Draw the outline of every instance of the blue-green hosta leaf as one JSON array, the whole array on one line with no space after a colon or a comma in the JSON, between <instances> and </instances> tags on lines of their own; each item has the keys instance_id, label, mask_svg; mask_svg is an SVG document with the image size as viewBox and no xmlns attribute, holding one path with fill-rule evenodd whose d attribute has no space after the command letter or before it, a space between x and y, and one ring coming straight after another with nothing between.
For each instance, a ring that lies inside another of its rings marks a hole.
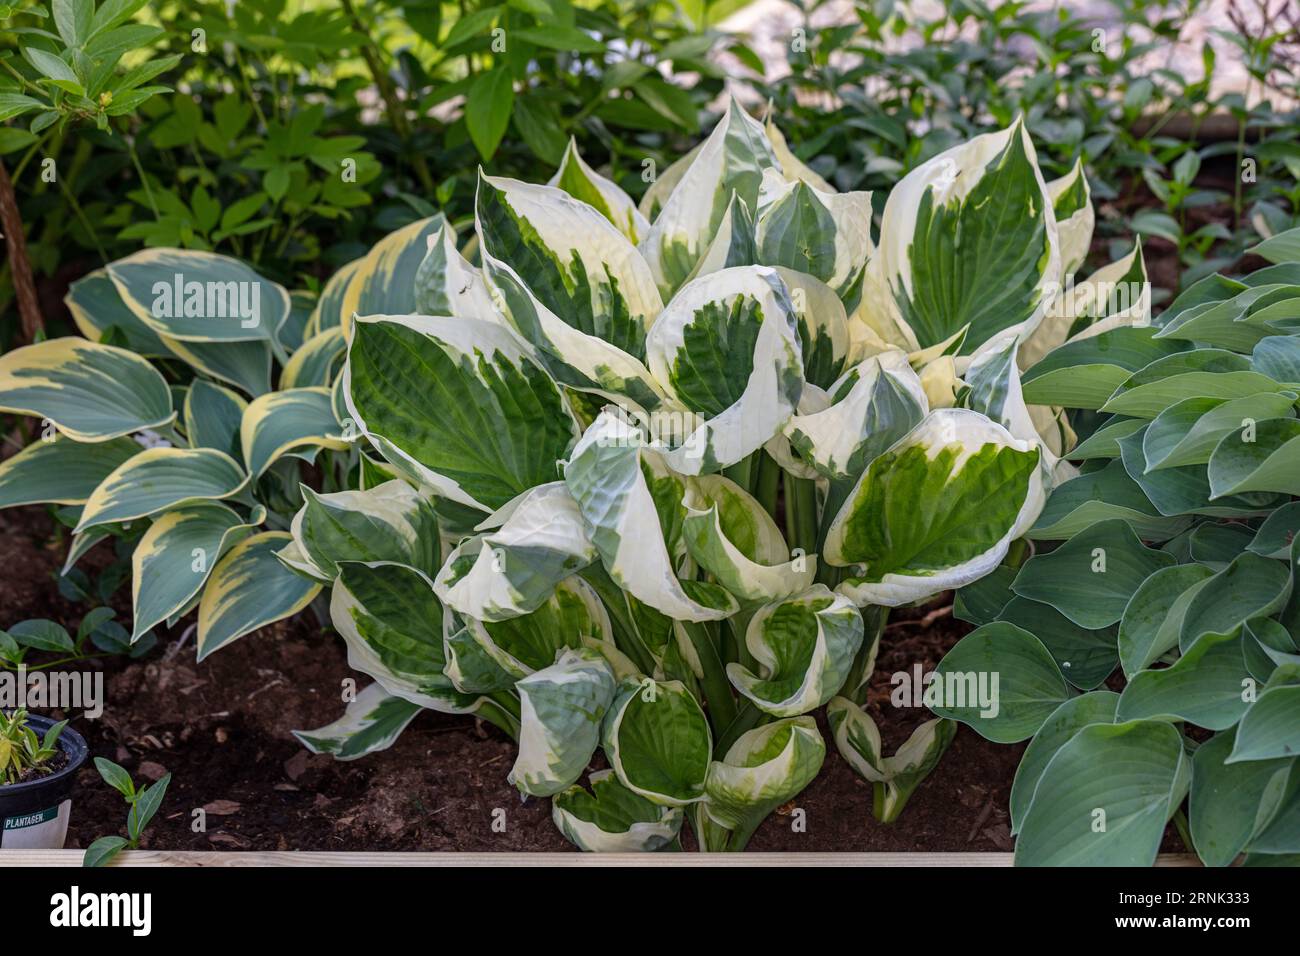
<instances>
[{"instance_id":1,"label":"blue-green hosta leaf","mask_svg":"<svg viewBox=\"0 0 1300 956\"><path fill-rule=\"evenodd\" d=\"M1019 120L1006 130L980 136L946 151L914 168L891 190L883 214L878 249L868 264L863 305L892 321L912 350L932 346L967 328L962 353L971 355L998 332L1014 328L1022 338L1038 325L1060 282L1061 258L1056 222L1028 133Z\"/></svg>"},{"instance_id":2,"label":"blue-green hosta leaf","mask_svg":"<svg viewBox=\"0 0 1300 956\"><path fill-rule=\"evenodd\" d=\"M1280 500L1275 495L1256 493L1214 496L1207 465L1189 465L1157 469L1148 468L1144 445L1147 427L1118 440L1121 451L1121 460L1127 473L1141 488L1143 493L1162 514L1172 516L1201 514L1221 517L1250 516L1265 513ZM1221 441L1236 441L1235 437L1230 435Z\"/></svg>"},{"instance_id":3,"label":"blue-green hosta leaf","mask_svg":"<svg viewBox=\"0 0 1300 956\"><path fill-rule=\"evenodd\" d=\"M1193 520L1190 516L1163 516L1128 474L1121 461L1112 461L1103 468L1081 474L1055 487L1037 521L1025 536L1032 540L1059 540L1069 538L1100 522L1115 519L1126 520L1142 539L1161 541L1174 537L1188 528Z\"/></svg>"},{"instance_id":4,"label":"blue-green hosta leaf","mask_svg":"<svg viewBox=\"0 0 1300 956\"><path fill-rule=\"evenodd\" d=\"M1260 526L1248 550L1266 557L1284 559L1289 556L1292 543L1300 533L1300 502L1291 502L1273 510Z\"/></svg>"},{"instance_id":5,"label":"blue-green hosta leaf","mask_svg":"<svg viewBox=\"0 0 1300 956\"><path fill-rule=\"evenodd\" d=\"M292 733L310 752L317 754L328 754L339 760L352 760L389 748L421 710L420 706L398 697L390 696L379 683L373 683L366 688L347 707L343 716L330 724L313 730L296 730Z\"/></svg>"},{"instance_id":6,"label":"blue-green hosta leaf","mask_svg":"<svg viewBox=\"0 0 1300 956\"><path fill-rule=\"evenodd\" d=\"M1243 629L1243 654L1247 670L1257 682L1268 682L1285 665L1300 665L1300 651L1286 626L1272 618L1257 618L1246 623Z\"/></svg>"},{"instance_id":7,"label":"blue-green hosta leaf","mask_svg":"<svg viewBox=\"0 0 1300 956\"><path fill-rule=\"evenodd\" d=\"M831 479L856 479L873 460L918 425L928 410L927 399L920 381L901 351L889 350L867 359L847 371L829 390L830 403L827 408L793 415L782 429L792 449L821 475Z\"/></svg>"},{"instance_id":8,"label":"blue-green hosta leaf","mask_svg":"<svg viewBox=\"0 0 1300 956\"><path fill-rule=\"evenodd\" d=\"M131 640L137 641L152 628L189 604L206 582L220 559L237 543L252 534L260 520L246 521L232 509L217 503L200 503L169 510L152 523L132 552L133 583L132 590L134 624ZM264 510L259 507L254 519L263 518Z\"/></svg>"},{"instance_id":9,"label":"blue-green hosta leaf","mask_svg":"<svg viewBox=\"0 0 1300 956\"><path fill-rule=\"evenodd\" d=\"M381 451L398 455L440 496L490 513L530 487L556 479L556 461L565 458L579 431L564 397L546 372L533 360L526 345L505 327L487 322L446 317L384 316L359 320L353 333L345 374L350 414L360 432L386 441Z\"/></svg>"},{"instance_id":10,"label":"blue-green hosta leaf","mask_svg":"<svg viewBox=\"0 0 1300 956\"><path fill-rule=\"evenodd\" d=\"M1300 667L1294 664L1278 668L1258 698L1247 710L1237 729L1236 741L1227 762L1249 766L1252 762L1284 757L1294 757L1300 752Z\"/></svg>"},{"instance_id":11,"label":"blue-green hosta leaf","mask_svg":"<svg viewBox=\"0 0 1300 956\"><path fill-rule=\"evenodd\" d=\"M1124 610L1118 633L1118 646L1121 665L1126 677L1132 678L1179 644L1179 636L1192 601L1215 575L1211 569L1199 564L1186 564L1161 568L1145 579L1134 593Z\"/></svg>"},{"instance_id":12,"label":"blue-green hosta leaf","mask_svg":"<svg viewBox=\"0 0 1300 956\"><path fill-rule=\"evenodd\" d=\"M1223 436L1210 456L1208 470L1210 489L1215 498L1238 495L1249 492L1269 492L1290 495L1300 494L1300 422L1293 418L1275 418L1256 422L1247 417L1238 420L1232 430Z\"/></svg>"},{"instance_id":13,"label":"blue-green hosta leaf","mask_svg":"<svg viewBox=\"0 0 1300 956\"><path fill-rule=\"evenodd\" d=\"M183 410L183 418L186 435L192 448L208 447L221 451L238 459L242 454L239 437L241 420L248 403L235 392L202 379L196 379L186 394Z\"/></svg>"},{"instance_id":14,"label":"blue-green hosta leaf","mask_svg":"<svg viewBox=\"0 0 1300 956\"><path fill-rule=\"evenodd\" d=\"M828 529L823 556L832 566L865 565L865 570L841 584L840 591L859 604L902 605L977 580L1001 563L1011 541L1035 520L1044 502L1037 447L1013 438L1003 427L966 408L933 411L903 439L871 462Z\"/></svg>"},{"instance_id":15,"label":"blue-green hosta leaf","mask_svg":"<svg viewBox=\"0 0 1300 956\"><path fill-rule=\"evenodd\" d=\"M1294 416L1294 399L1290 393L1263 392L1258 394L1232 400L1212 398L1189 398L1168 407L1155 418L1144 434L1143 449L1148 471L1191 464L1207 464L1221 439L1233 432L1240 431L1251 422Z\"/></svg>"},{"instance_id":16,"label":"blue-green hosta leaf","mask_svg":"<svg viewBox=\"0 0 1300 956\"><path fill-rule=\"evenodd\" d=\"M705 784L706 795L705 811L714 822L730 830L751 831L776 808L794 798L816 777L824 761L825 745L813 717L805 716L774 721L742 734L721 759L710 762Z\"/></svg>"},{"instance_id":17,"label":"blue-green hosta leaf","mask_svg":"<svg viewBox=\"0 0 1300 956\"><path fill-rule=\"evenodd\" d=\"M1292 591L1292 580L1288 565L1250 552L1244 552L1237 557L1196 594L1187 609L1179 635L1179 644L1185 653L1202 635L1235 633L1249 620L1259 617L1270 617L1285 607Z\"/></svg>"},{"instance_id":18,"label":"blue-green hosta leaf","mask_svg":"<svg viewBox=\"0 0 1300 956\"><path fill-rule=\"evenodd\" d=\"M775 270L765 267L737 267L699 277L683 287L662 312L647 338L648 363L653 375L680 406L695 414L682 424L673 449L664 456L670 467L684 474L709 473L741 461L775 435L797 407L804 385L801 347L790 292Z\"/></svg>"},{"instance_id":19,"label":"blue-green hosta leaf","mask_svg":"<svg viewBox=\"0 0 1300 956\"><path fill-rule=\"evenodd\" d=\"M157 446L130 457L105 477L87 500L75 531L79 532L93 525L120 522L153 515L180 503L228 498L238 492L248 483L248 476L233 458L214 449L191 449Z\"/></svg>"},{"instance_id":20,"label":"blue-green hosta leaf","mask_svg":"<svg viewBox=\"0 0 1300 956\"><path fill-rule=\"evenodd\" d=\"M681 808L655 804L630 790L622 784L611 769L589 774L590 793L578 784L553 797L553 819L560 832L580 849L589 852L650 852L660 850L675 843L685 818Z\"/></svg>"},{"instance_id":21,"label":"blue-green hosta leaf","mask_svg":"<svg viewBox=\"0 0 1300 956\"><path fill-rule=\"evenodd\" d=\"M329 329L344 327L343 301L352 278L363 266L366 260L363 256L340 267L329 279L323 288L304 332L305 338L309 339ZM347 313L347 323L351 323L351 313Z\"/></svg>"},{"instance_id":22,"label":"blue-green hosta leaf","mask_svg":"<svg viewBox=\"0 0 1300 956\"><path fill-rule=\"evenodd\" d=\"M747 649L758 663L758 675L741 663L727 664L727 674L732 684L761 710L776 717L791 717L807 713L826 703L840 690L863 640L864 630L861 615L849 600L818 584L798 595L760 608L750 620L745 637Z\"/></svg>"},{"instance_id":23,"label":"blue-green hosta leaf","mask_svg":"<svg viewBox=\"0 0 1300 956\"><path fill-rule=\"evenodd\" d=\"M1082 690L1091 690L1107 679L1114 670L1118 662L1116 628L1109 627L1092 630L1081 627L1047 604L1015 596L1000 610L997 620L1007 621L1035 635L1047 649L1068 681Z\"/></svg>"},{"instance_id":24,"label":"blue-green hosta leaf","mask_svg":"<svg viewBox=\"0 0 1300 956\"><path fill-rule=\"evenodd\" d=\"M283 349L290 354L300 348L304 340L304 332L315 308L317 297L316 293L308 290L292 290L290 294L290 314L277 331L276 336Z\"/></svg>"},{"instance_id":25,"label":"blue-green hosta leaf","mask_svg":"<svg viewBox=\"0 0 1300 956\"><path fill-rule=\"evenodd\" d=\"M1102 408L1114 393L1138 372L1164 357L1180 354L1187 348L1185 343L1153 339L1155 329L1148 327L1120 327L1093 335L1077 338L1053 350L1028 368L1022 377L1023 397L1027 403L1093 409Z\"/></svg>"},{"instance_id":26,"label":"blue-green hosta leaf","mask_svg":"<svg viewBox=\"0 0 1300 956\"><path fill-rule=\"evenodd\" d=\"M1223 730L1236 724L1249 707L1245 689L1252 682L1243 660L1241 634L1207 633L1191 645L1174 664L1167 668L1140 671L1131 678L1123 691L1117 713L1118 720L1149 718L1185 720L1210 730ZM1212 586L1199 591L1198 599L1212 592Z\"/></svg>"},{"instance_id":27,"label":"blue-green hosta leaf","mask_svg":"<svg viewBox=\"0 0 1300 956\"><path fill-rule=\"evenodd\" d=\"M638 251L602 213L558 188L480 175L476 203L477 226L490 278L497 263L507 264L542 306L587 336L597 338L640 360L644 357L646 334L663 304L650 269Z\"/></svg>"},{"instance_id":28,"label":"blue-green hosta leaf","mask_svg":"<svg viewBox=\"0 0 1300 956\"><path fill-rule=\"evenodd\" d=\"M594 590L583 580L575 576L564 580L538 608L526 614L494 622L465 618L463 625L469 636L492 662L514 681L523 678L554 663L558 654L567 649L587 648L598 652L609 661L620 677L626 669L613 643L612 629L607 612Z\"/></svg>"},{"instance_id":29,"label":"blue-green hosta leaf","mask_svg":"<svg viewBox=\"0 0 1300 956\"><path fill-rule=\"evenodd\" d=\"M635 246L649 231L650 223L639 211L631 197L614 182L600 175L580 157L575 139L571 137L558 170L548 183L594 208L607 219Z\"/></svg>"},{"instance_id":30,"label":"blue-green hosta leaf","mask_svg":"<svg viewBox=\"0 0 1300 956\"><path fill-rule=\"evenodd\" d=\"M827 705L827 716L835 743L840 754L858 774L875 785L877 791L876 810L878 818L885 822L895 819L911 795L937 765L956 733L957 723L942 717L927 721L916 728L906 742L891 756L884 756L878 728L864 708L843 697L836 697Z\"/></svg>"},{"instance_id":31,"label":"blue-green hosta leaf","mask_svg":"<svg viewBox=\"0 0 1300 956\"><path fill-rule=\"evenodd\" d=\"M640 246L666 300L690 277L713 241L734 194L751 210L756 209L764 170L780 167L762 126L747 115L733 97L724 116L681 173Z\"/></svg>"},{"instance_id":32,"label":"blue-green hosta leaf","mask_svg":"<svg viewBox=\"0 0 1300 956\"><path fill-rule=\"evenodd\" d=\"M1300 389L1300 336L1293 335L1279 336L1267 336L1254 346L1251 357L1251 366L1253 370L1265 375L1277 382Z\"/></svg>"},{"instance_id":33,"label":"blue-green hosta leaf","mask_svg":"<svg viewBox=\"0 0 1300 956\"><path fill-rule=\"evenodd\" d=\"M170 391L164 378L148 361L125 349L93 343L76 337L65 337L19 348L0 356L0 411L37 416L53 422L64 435L81 442L102 442L142 430L162 427L174 419Z\"/></svg>"},{"instance_id":34,"label":"blue-green hosta leaf","mask_svg":"<svg viewBox=\"0 0 1300 956\"><path fill-rule=\"evenodd\" d=\"M1081 729L1055 753L1043 771L1021 825L1015 860L1019 866L1148 866L1155 861L1166 823L1183 799L1189 785L1190 763L1185 756L1181 735L1169 724L1161 721L1140 720L1117 724L1095 723Z\"/></svg>"},{"instance_id":35,"label":"blue-green hosta leaf","mask_svg":"<svg viewBox=\"0 0 1300 956\"><path fill-rule=\"evenodd\" d=\"M290 295L284 287L265 278L238 259L208 252L168 248L146 249L109 264L106 269L125 305L164 341L223 343L266 341L283 357L283 349L274 335L291 313Z\"/></svg>"},{"instance_id":36,"label":"blue-green hosta leaf","mask_svg":"<svg viewBox=\"0 0 1300 956\"><path fill-rule=\"evenodd\" d=\"M15 455L0 463L0 508L36 503L83 504L108 475L129 459L145 449L136 441L123 437L95 443L83 443L60 437L37 440Z\"/></svg>"},{"instance_id":37,"label":"blue-green hosta leaf","mask_svg":"<svg viewBox=\"0 0 1300 956\"><path fill-rule=\"evenodd\" d=\"M1227 399L1242 398L1262 392L1280 390L1280 385L1265 376L1247 369L1233 371L1217 371L1193 370L1164 375L1161 370L1152 370L1152 374L1160 376L1146 381L1146 370L1135 373L1100 409L1105 412L1153 419L1170 406L1187 398L1200 397ZM1233 353L1224 353L1242 359ZM1182 355L1173 357L1182 361Z\"/></svg>"},{"instance_id":38,"label":"blue-green hosta leaf","mask_svg":"<svg viewBox=\"0 0 1300 956\"><path fill-rule=\"evenodd\" d=\"M1009 801L1012 834L1018 832L1032 801L1035 791L1044 771L1054 755L1083 727L1096 723L1113 724L1120 695L1107 690L1098 690L1066 700L1050 715L1035 734L1025 751L1016 772Z\"/></svg>"},{"instance_id":39,"label":"blue-green hosta leaf","mask_svg":"<svg viewBox=\"0 0 1300 956\"><path fill-rule=\"evenodd\" d=\"M870 234L872 211L870 192L837 193L820 191L801 181L788 182L777 169L769 169L764 175L755 224L758 263L783 267L813 276L839 294L847 292L864 267L873 250Z\"/></svg>"},{"instance_id":40,"label":"blue-green hosta leaf","mask_svg":"<svg viewBox=\"0 0 1300 956\"><path fill-rule=\"evenodd\" d=\"M427 252L417 271L416 282L415 309L421 314L450 316L491 320L497 310L481 274L457 251L455 233L450 225L446 225L428 238Z\"/></svg>"},{"instance_id":41,"label":"blue-green hosta leaf","mask_svg":"<svg viewBox=\"0 0 1300 956\"><path fill-rule=\"evenodd\" d=\"M163 335L162 340L172 354L197 370L222 382L232 385L253 396L263 394L271 389L272 349L266 341L214 342L185 341Z\"/></svg>"},{"instance_id":42,"label":"blue-green hosta leaf","mask_svg":"<svg viewBox=\"0 0 1300 956\"><path fill-rule=\"evenodd\" d=\"M1069 173L1058 179L1046 183L1047 193L1052 202L1061 249L1062 276L1072 276L1084 262L1089 251L1095 223L1095 214L1091 200L1091 191L1080 156Z\"/></svg>"},{"instance_id":43,"label":"blue-green hosta leaf","mask_svg":"<svg viewBox=\"0 0 1300 956\"><path fill-rule=\"evenodd\" d=\"M1205 522L1194 528L1186 540L1190 558L1219 572L1246 549L1253 538L1251 529L1244 525Z\"/></svg>"},{"instance_id":44,"label":"blue-green hosta leaf","mask_svg":"<svg viewBox=\"0 0 1300 956\"><path fill-rule=\"evenodd\" d=\"M1146 426L1148 422L1143 419L1112 416L1069 452L1070 460L1110 459L1119 458L1121 454L1119 440Z\"/></svg>"},{"instance_id":45,"label":"blue-green hosta leaf","mask_svg":"<svg viewBox=\"0 0 1300 956\"><path fill-rule=\"evenodd\" d=\"M280 390L304 387L327 387L333 383L347 349L347 343L341 327L333 327L311 337L294 352L282 373L279 384Z\"/></svg>"},{"instance_id":46,"label":"blue-green hosta leaf","mask_svg":"<svg viewBox=\"0 0 1300 956\"><path fill-rule=\"evenodd\" d=\"M687 481L684 503L686 510L682 535L691 556L724 587L739 599L749 602L772 601L802 591L811 585L816 572L816 558L804 555L791 558L790 550L775 522L759 502L733 482L723 476L700 476Z\"/></svg>"},{"instance_id":47,"label":"blue-green hosta leaf","mask_svg":"<svg viewBox=\"0 0 1300 956\"><path fill-rule=\"evenodd\" d=\"M98 269L71 283L64 301L79 331L92 342L99 342L112 330L130 351L140 355L152 357L166 357L171 354L158 335L124 304L106 270Z\"/></svg>"},{"instance_id":48,"label":"blue-green hosta leaf","mask_svg":"<svg viewBox=\"0 0 1300 956\"><path fill-rule=\"evenodd\" d=\"M336 579L342 562L397 562L429 574L438 567L439 547L436 519L430 502L402 480L392 480L363 491L346 491L322 494L304 485L301 489L305 505L295 514L291 524L292 545L279 555L286 566L316 580L327 583Z\"/></svg>"},{"instance_id":49,"label":"blue-green hosta leaf","mask_svg":"<svg viewBox=\"0 0 1300 956\"><path fill-rule=\"evenodd\" d=\"M1005 620L982 626L965 637L944 656L924 691L924 703L935 714L965 723L986 739L999 743L1014 743L1028 738L1037 732L1047 718L1073 694L1048 650L1034 635Z\"/></svg>"},{"instance_id":50,"label":"blue-green hosta leaf","mask_svg":"<svg viewBox=\"0 0 1300 956\"><path fill-rule=\"evenodd\" d=\"M607 571L621 589L673 619L692 621L719 620L731 615L738 607L736 601L720 587L678 580L651 486L656 453L648 450L643 432L607 409L584 433L564 468L565 483L583 515L591 539Z\"/></svg>"},{"instance_id":51,"label":"blue-green hosta leaf","mask_svg":"<svg viewBox=\"0 0 1300 956\"><path fill-rule=\"evenodd\" d=\"M507 779L528 796L551 796L572 785L582 774L599 744L601 725L615 692L615 679L612 669L597 652L585 649L562 651L553 664L517 682L521 712L518 756Z\"/></svg>"},{"instance_id":52,"label":"blue-green hosta leaf","mask_svg":"<svg viewBox=\"0 0 1300 956\"><path fill-rule=\"evenodd\" d=\"M558 583L596 560L596 551L587 534L579 508L563 482L553 482L532 488L492 517L499 525L495 530L466 539L450 555L435 578L435 587L442 602L460 613L484 621L497 621L529 613L541 605L554 591Z\"/></svg>"},{"instance_id":53,"label":"blue-green hosta leaf","mask_svg":"<svg viewBox=\"0 0 1300 956\"><path fill-rule=\"evenodd\" d=\"M1243 353L1250 353L1258 342L1275 332L1265 322L1272 317L1300 315L1300 288L1286 285L1269 284L1245 290L1225 301L1201 303L1182 310L1171 320L1165 322L1156 337L1182 340ZM1276 306L1282 306L1285 311L1280 313Z\"/></svg>"},{"instance_id":54,"label":"blue-green hosta leaf","mask_svg":"<svg viewBox=\"0 0 1300 956\"><path fill-rule=\"evenodd\" d=\"M1192 758L1193 770L1189 801L1188 821L1195 849L1202 862L1208 866L1228 866L1272 819L1280 807L1286 792L1287 781L1295 762L1291 757L1232 763L1227 762L1241 731L1239 726L1215 735L1198 747Z\"/></svg>"},{"instance_id":55,"label":"blue-green hosta leaf","mask_svg":"<svg viewBox=\"0 0 1300 956\"><path fill-rule=\"evenodd\" d=\"M1148 577L1161 568L1173 565L1176 559L1167 553L1146 548L1128 523L1118 518L1094 524L1052 552L1032 557L1022 568L1012 586L1016 594L1048 604L1077 624L1088 629L1099 629L1119 622L1131 597Z\"/></svg>"},{"instance_id":56,"label":"blue-green hosta leaf","mask_svg":"<svg viewBox=\"0 0 1300 956\"><path fill-rule=\"evenodd\" d=\"M254 399L243 412L240 433L242 455L253 478L258 478L278 459L291 450L307 446L341 451L348 447L332 409L329 390L321 386L272 392Z\"/></svg>"},{"instance_id":57,"label":"blue-green hosta leaf","mask_svg":"<svg viewBox=\"0 0 1300 956\"><path fill-rule=\"evenodd\" d=\"M709 724L697 700L680 681L662 682L646 679L623 681L605 719L602 738L604 751L620 782L635 793L659 805L682 807L705 799L704 787L713 747Z\"/></svg>"},{"instance_id":58,"label":"blue-green hosta leaf","mask_svg":"<svg viewBox=\"0 0 1300 956\"><path fill-rule=\"evenodd\" d=\"M198 609L198 656L200 661L212 652L257 629L295 614L307 606L320 590L320 585L292 572L279 561L275 554L292 540L288 533L271 531L257 534L240 541L217 563L203 592Z\"/></svg>"},{"instance_id":59,"label":"blue-green hosta leaf","mask_svg":"<svg viewBox=\"0 0 1300 956\"><path fill-rule=\"evenodd\" d=\"M954 596L953 617L979 626L993 622L1000 614L1002 610L1015 596L1010 587L1019 569L1006 564L1000 565L984 577L957 590Z\"/></svg>"},{"instance_id":60,"label":"blue-green hosta leaf","mask_svg":"<svg viewBox=\"0 0 1300 956\"><path fill-rule=\"evenodd\" d=\"M1274 263L1288 263L1300 261L1300 226L1271 235L1246 251L1260 256Z\"/></svg>"},{"instance_id":61,"label":"blue-green hosta leaf","mask_svg":"<svg viewBox=\"0 0 1300 956\"><path fill-rule=\"evenodd\" d=\"M346 283L337 299L338 323L350 338L353 316L389 315L396 316L416 313L417 276L428 249L428 240L443 228L446 220L440 214L410 223L377 242L362 259L339 270L347 272ZM322 294L322 304L315 333L331 327L336 306L328 284Z\"/></svg>"}]
</instances>

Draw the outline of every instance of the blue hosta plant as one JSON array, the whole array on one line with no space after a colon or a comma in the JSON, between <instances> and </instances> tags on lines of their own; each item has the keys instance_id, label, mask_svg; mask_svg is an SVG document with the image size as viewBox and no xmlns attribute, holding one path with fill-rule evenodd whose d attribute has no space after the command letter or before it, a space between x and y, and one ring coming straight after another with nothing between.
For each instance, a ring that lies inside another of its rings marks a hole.
<instances>
[{"instance_id":1,"label":"blue hosta plant","mask_svg":"<svg viewBox=\"0 0 1300 956\"><path fill-rule=\"evenodd\" d=\"M1030 740L1010 794L1017 863L1029 865L1146 865L1154 861L1169 820L1206 864L1293 865L1300 861L1300 593L1296 580L1300 548L1300 419L1300 245L1281 241L1260 250L1276 263L1239 280L1215 275L1193 284L1156 318L1136 313L1086 328L1027 369L1022 394L1031 403L1072 408L1090 432L1067 456L1080 463L1079 474L1057 487L1026 537L1048 543L1019 567L1008 564L958 592L958 614L981 626L957 645L940 664L940 674L992 668L1001 675L1001 709L995 717L947 702L934 710L1000 742Z\"/></svg>"}]
</instances>

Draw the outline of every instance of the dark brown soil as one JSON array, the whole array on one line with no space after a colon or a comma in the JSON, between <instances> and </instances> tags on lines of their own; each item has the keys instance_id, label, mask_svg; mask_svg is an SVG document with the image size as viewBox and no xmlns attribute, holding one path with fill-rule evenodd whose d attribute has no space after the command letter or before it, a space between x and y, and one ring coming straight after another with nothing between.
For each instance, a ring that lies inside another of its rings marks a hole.
<instances>
[{"instance_id":1,"label":"dark brown soil","mask_svg":"<svg viewBox=\"0 0 1300 956\"><path fill-rule=\"evenodd\" d=\"M68 759L66 752L59 750L48 760L36 766L30 766L21 771L15 783L21 784L37 780L57 772L67 765Z\"/></svg>"},{"instance_id":2,"label":"dark brown soil","mask_svg":"<svg viewBox=\"0 0 1300 956\"><path fill-rule=\"evenodd\" d=\"M341 640L318 629L309 613L244 638L198 665L191 643L180 645L185 624L160 637L159 650L136 663L110 657L81 665L105 670L106 699L103 718L73 720L93 751L125 766L140 783L173 773L166 802L142 844L153 849L559 851L572 849L550 822L549 800L524 801L505 779L515 756L513 743L495 728L469 718L423 712L390 749L350 763L308 754L290 734L290 730L319 727L341 714L343 680L369 681L348 669ZM790 806L771 816L755 834L749 848L762 851L1002 851L1012 849L1006 809L1012 779L1024 746L996 746L963 727L938 768L913 796L898 822L883 826L871 816L872 789L830 747L822 773L792 804L806 811L806 832L792 832ZM51 524L41 508L0 511L0 566L21 570L0 580L0 614L4 623L44 615L75 626L84 610L58 597L52 579L63 553L46 545ZM889 675L919 662L928 671L969 627L949 616L942 601L929 608L900 612L885 635L869 704L890 751L930 714L888 706ZM99 836L125 832L126 806L89 765L80 772L67 846L84 847ZM494 822L504 810L505 832L494 832ZM114 604L129 602L129 588L121 589ZM119 606L119 620L128 620L129 606Z\"/></svg>"}]
</instances>

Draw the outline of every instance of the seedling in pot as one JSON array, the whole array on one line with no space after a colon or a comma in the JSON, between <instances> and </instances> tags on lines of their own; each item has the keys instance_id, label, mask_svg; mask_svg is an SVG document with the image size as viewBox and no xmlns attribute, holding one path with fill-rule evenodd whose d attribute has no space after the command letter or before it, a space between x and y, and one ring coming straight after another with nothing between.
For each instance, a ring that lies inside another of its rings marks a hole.
<instances>
[{"instance_id":1,"label":"seedling in pot","mask_svg":"<svg viewBox=\"0 0 1300 956\"><path fill-rule=\"evenodd\" d=\"M41 738L28 725L28 712L20 707L7 716L0 712L0 786L17 784L27 779L52 773L57 768L52 765L53 758L59 753L58 738L67 724L66 720L52 725Z\"/></svg>"},{"instance_id":2,"label":"seedling in pot","mask_svg":"<svg viewBox=\"0 0 1300 956\"><path fill-rule=\"evenodd\" d=\"M97 838L86 851L82 866L94 867L107 865L122 849L136 849L146 828L160 807L171 779L171 773L165 775L153 785L143 785L137 790L128 772L117 764L99 756L94 760L96 768L105 782L122 794L130 808L127 823L129 839L116 835Z\"/></svg>"}]
</instances>

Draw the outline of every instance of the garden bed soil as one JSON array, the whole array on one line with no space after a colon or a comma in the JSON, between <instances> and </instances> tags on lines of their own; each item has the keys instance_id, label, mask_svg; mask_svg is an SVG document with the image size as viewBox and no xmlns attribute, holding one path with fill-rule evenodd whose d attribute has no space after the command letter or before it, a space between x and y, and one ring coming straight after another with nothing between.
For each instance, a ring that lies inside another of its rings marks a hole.
<instances>
[{"instance_id":1,"label":"garden bed soil","mask_svg":"<svg viewBox=\"0 0 1300 956\"><path fill-rule=\"evenodd\" d=\"M159 635L159 648L140 661L104 657L79 666L104 670L106 701L101 719L73 719L95 755L123 764L139 782L174 774L166 800L141 845L153 850L350 850L561 851L573 849L550 822L550 800L523 800L506 778L514 758L514 744L497 729L476 719L423 712L388 750L348 763L304 751L289 731L320 726L340 716L343 680L369 681L348 668L343 643L307 613L256 632L196 664L193 643L179 644L188 622ZM749 845L753 851L1007 851L1012 849L1006 806L1023 745L996 746L963 726L938 768L913 796L898 822L884 826L871 817L872 790L836 753L823 719L818 717L829 746L825 766L811 786L762 824ZM5 624L36 616L56 619L73 631L86 609L60 597L54 581L67 541L52 541L52 523L42 507L0 511L0 563L12 572L0 581L0 606ZM897 613L883 640L869 705L890 752L930 713L889 706L889 675L920 663L927 672L968 629L940 602ZM126 805L89 767L79 772L67 847L84 848L99 836L124 832ZM129 621L129 586L113 597L121 621ZM792 808L805 810L806 832L794 832ZM504 833L492 828L497 809L506 811ZM1162 849L1181 853L1182 844L1171 833ZM88 567L108 557L90 552Z\"/></svg>"}]
</instances>

